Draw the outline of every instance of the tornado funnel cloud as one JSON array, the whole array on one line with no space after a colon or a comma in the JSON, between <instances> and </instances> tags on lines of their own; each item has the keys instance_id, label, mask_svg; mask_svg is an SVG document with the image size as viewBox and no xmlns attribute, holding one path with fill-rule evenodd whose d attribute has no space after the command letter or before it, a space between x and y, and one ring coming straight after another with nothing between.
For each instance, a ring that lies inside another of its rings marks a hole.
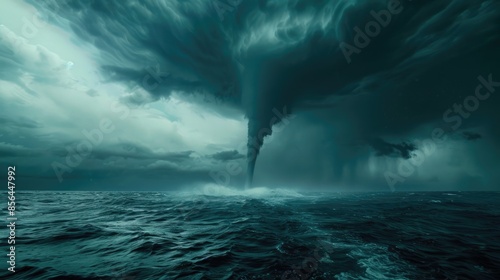
<instances>
[{"instance_id":1,"label":"tornado funnel cloud","mask_svg":"<svg viewBox=\"0 0 500 280\"><path fill-rule=\"evenodd\" d=\"M253 179L255 166L256 162L256 158L250 158L248 159L247 168L247 176L245 185L245 189L251 188L252 186Z\"/></svg>"},{"instance_id":2,"label":"tornado funnel cloud","mask_svg":"<svg viewBox=\"0 0 500 280\"><path fill-rule=\"evenodd\" d=\"M245 188L250 188L252 186L256 162L264 142L265 137L273 135L273 125L280 123L289 116L289 112L287 112L287 106L283 106L282 112L278 111L275 106L263 110L261 110L262 114L258 115L254 113L254 116L259 116L249 118L248 126L247 159L247 175Z\"/></svg>"},{"instance_id":3,"label":"tornado funnel cloud","mask_svg":"<svg viewBox=\"0 0 500 280\"><path fill-rule=\"evenodd\" d=\"M271 134L271 129L262 125L256 120L250 119L248 125L248 131L247 154L247 176L246 181L245 188L249 188L253 186L252 185L255 167L258 155L263 144L264 137Z\"/></svg>"}]
</instances>

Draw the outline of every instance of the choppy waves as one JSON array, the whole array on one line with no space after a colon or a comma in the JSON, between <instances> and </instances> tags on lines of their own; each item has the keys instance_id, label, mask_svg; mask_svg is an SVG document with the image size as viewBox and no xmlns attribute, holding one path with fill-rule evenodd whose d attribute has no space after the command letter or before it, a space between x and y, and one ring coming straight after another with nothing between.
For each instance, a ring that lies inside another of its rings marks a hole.
<instances>
[{"instance_id":1,"label":"choppy waves","mask_svg":"<svg viewBox=\"0 0 500 280\"><path fill-rule=\"evenodd\" d=\"M16 252L16 272L10 279L289 279L499 279L500 247L500 193L379 193L357 194L304 194L284 189L257 188L246 190L236 190L214 186L205 186L185 193L79 192L54 193L50 192L20 192L15 203L19 206ZM5 267L0 276L8 275Z\"/></svg>"}]
</instances>

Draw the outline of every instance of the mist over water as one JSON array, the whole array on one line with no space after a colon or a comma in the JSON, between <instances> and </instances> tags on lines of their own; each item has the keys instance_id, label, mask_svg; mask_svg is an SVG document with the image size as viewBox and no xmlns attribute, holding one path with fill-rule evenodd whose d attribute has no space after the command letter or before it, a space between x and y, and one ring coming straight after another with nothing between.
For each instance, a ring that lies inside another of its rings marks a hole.
<instances>
[{"instance_id":1,"label":"mist over water","mask_svg":"<svg viewBox=\"0 0 500 280\"><path fill-rule=\"evenodd\" d=\"M500 233L494 230L500 223L500 192L456 193L304 193L283 189L272 189L264 187L241 190L208 185L185 192L19 192L16 202L19 207L18 245L16 244L16 274L8 279L80 279L360 279L498 279L500 275ZM0 276L4 278L6 269L4 262Z\"/></svg>"}]
</instances>

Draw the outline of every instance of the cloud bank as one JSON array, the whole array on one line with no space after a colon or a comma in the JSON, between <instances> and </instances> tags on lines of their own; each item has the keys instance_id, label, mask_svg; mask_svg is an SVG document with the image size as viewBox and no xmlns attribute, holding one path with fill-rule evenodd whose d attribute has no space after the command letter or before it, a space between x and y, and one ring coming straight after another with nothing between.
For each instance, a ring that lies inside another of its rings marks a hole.
<instances>
[{"instance_id":1,"label":"cloud bank","mask_svg":"<svg viewBox=\"0 0 500 280\"><path fill-rule=\"evenodd\" d=\"M299 170L298 174L320 174L325 182L339 182L358 177L358 184L379 184L372 174L382 174L399 160L409 160L420 147L414 140L427 137L435 127L442 127L446 135L461 133L464 137L453 138L445 149L460 147L476 136L463 132L471 129L484 131L480 136L489 139L490 148L471 156L473 148L466 148L465 157L475 158L471 164L486 165L485 170L469 175L485 186L496 180L485 175L499 165L486 157L487 150L497 150L500 138L498 107L499 100L494 96L479 104L479 108L465 118L456 104L464 106L464 98L473 95L478 83L478 76L500 80L498 46L500 42L499 5L497 1L339 1L243 1L223 13L210 1L90 1L30 1L50 24L68 32L74 40L86 46L96 64L102 84L120 85L131 93L120 97L122 102L131 106L142 106L169 99L192 104L223 118L238 119L239 111L248 119L246 151L232 151L237 147L206 151L215 161L242 160L240 154L246 153L248 164L247 172L252 178L258 154L263 167L278 163L293 169L293 164L263 156L261 150L270 137L279 137L279 142L310 149L307 143L321 147L323 153L315 158L307 155L307 162L314 171ZM29 77L38 82L58 84L71 82L50 80L67 70L67 62L50 55L41 47L22 54L24 61L34 61L31 67L20 61L3 59L2 69L21 68L36 73ZM275 128L290 118L290 113L299 116L277 136ZM294 140L293 136L307 130L308 125L316 128L308 139ZM449 175L441 176L448 184L454 184L458 171L450 167ZM305 160L297 149L288 148L289 157L297 161ZM428 174L419 176L417 181L422 185L436 176ZM274 140L268 155L280 153ZM319 183L307 175L304 184ZM7 81L16 82L13 71L4 71L11 76ZM260 176L279 182L271 173ZM1 57L8 57L9 40ZM160 154L152 157L169 162L161 157L169 154ZM198 149L186 146L183 152ZM26 89L27 96L37 96ZM97 98L94 90L89 98Z\"/></svg>"}]
</instances>

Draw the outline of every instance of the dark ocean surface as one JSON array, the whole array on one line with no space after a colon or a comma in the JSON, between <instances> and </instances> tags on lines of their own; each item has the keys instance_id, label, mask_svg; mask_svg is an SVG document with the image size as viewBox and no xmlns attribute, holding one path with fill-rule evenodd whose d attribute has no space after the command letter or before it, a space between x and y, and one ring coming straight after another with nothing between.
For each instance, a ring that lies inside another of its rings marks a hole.
<instances>
[{"instance_id":1,"label":"dark ocean surface","mask_svg":"<svg viewBox=\"0 0 500 280\"><path fill-rule=\"evenodd\" d=\"M309 194L261 188L241 192L224 189L211 188L192 193L146 192L16 192L17 217L16 230L16 273L7 272L7 251L6 242L8 233L4 225L2 231L2 279L245 279L500 279L500 192L355 193L319 193Z\"/></svg>"}]
</instances>

